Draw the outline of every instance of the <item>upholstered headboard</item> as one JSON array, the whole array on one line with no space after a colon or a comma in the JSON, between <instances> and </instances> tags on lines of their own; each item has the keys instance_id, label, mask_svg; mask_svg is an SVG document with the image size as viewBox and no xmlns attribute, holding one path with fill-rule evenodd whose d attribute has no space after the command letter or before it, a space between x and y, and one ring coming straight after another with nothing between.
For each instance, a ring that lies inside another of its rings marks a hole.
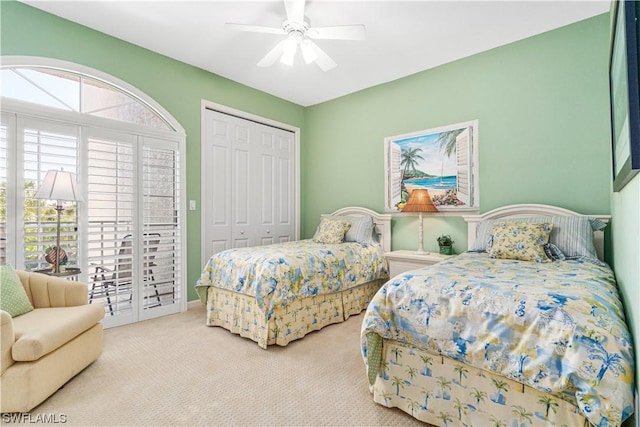
<instances>
[{"instance_id":1,"label":"upholstered headboard","mask_svg":"<svg viewBox=\"0 0 640 427\"><path fill-rule=\"evenodd\" d=\"M375 226L375 231L378 235L384 252L387 252L391 250L391 221L392 215L388 214L380 214L367 208L361 207L344 207L330 214L333 215L353 215L355 216L370 215L373 219Z\"/></svg>"},{"instance_id":2,"label":"upholstered headboard","mask_svg":"<svg viewBox=\"0 0 640 427\"><path fill-rule=\"evenodd\" d=\"M468 224L468 247L472 247L477 235L477 228L479 223L483 220L532 216L586 216L599 219L605 223L608 223L611 217L610 215L583 215L573 211L555 206L540 204L517 204L497 208L480 215L465 215L463 217ZM604 260L604 232L602 231L594 231L594 245L600 260Z\"/></svg>"}]
</instances>

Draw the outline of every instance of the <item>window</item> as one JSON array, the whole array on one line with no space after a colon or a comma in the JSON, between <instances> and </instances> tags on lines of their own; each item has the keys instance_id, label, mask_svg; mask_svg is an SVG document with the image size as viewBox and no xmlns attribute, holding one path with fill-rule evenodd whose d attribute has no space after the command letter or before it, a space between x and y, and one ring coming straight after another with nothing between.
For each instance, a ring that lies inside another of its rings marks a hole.
<instances>
[{"instance_id":1,"label":"window","mask_svg":"<svg viewBox=\"0 0 640 427\"><path fill-rule=\"evenodd\" d=\"M30 270L49 266L43 257L47 247L55 244L57 227L55 201L37 200L32 198L48 170L61 168L76 175L84 203L65 202L60 220L61 244L68 256L67 265L79 266L82 271L80 279L88 284L91 303L104 304L107 315L104 326L114 326L186 309L184 270L184 168L183 164L184 134L175 121L160 107L124 83L95 71L64 63L63 66L4 65L0 70L3 110L0 131L0 261L12 264L17 268Z\"/></svg>"}]
</instances>

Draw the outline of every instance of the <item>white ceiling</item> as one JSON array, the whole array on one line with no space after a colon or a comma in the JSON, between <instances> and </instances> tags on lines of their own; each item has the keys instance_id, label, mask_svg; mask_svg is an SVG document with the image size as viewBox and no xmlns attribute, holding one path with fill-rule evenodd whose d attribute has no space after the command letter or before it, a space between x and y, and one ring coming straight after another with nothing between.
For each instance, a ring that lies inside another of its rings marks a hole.
<instances>
[{"instance_id":1,"label":"white ceiling","mask_svg":"<svg viewBox=\"0 0 640 427\"><path fill-rule=\"evenodd\" d=\"M299 54L293 67L278 63L268 69L254 65L283 38L278 35L231 31L223 26L227 22L244 23L254 25L280 27L286 15L282 0L249 1L245 0L171 1L150 0L128 1L99 0L87 1L21 0L27 4L137 45L303 106L313 105L424 70L606 12L610 6L610 0L529 1L453 1L307 0L305 15L312 27L365 24L367 36L365 41L316 40L317 44L338 63L337 67L325 73L314 64L305 64Z\"/></svg>"}]
</instances>

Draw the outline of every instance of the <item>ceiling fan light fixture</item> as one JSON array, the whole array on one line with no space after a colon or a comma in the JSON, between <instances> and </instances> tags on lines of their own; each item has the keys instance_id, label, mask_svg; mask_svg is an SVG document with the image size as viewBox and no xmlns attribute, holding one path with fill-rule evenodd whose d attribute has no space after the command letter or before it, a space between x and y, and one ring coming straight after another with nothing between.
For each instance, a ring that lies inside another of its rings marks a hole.
<instances>
[{"instance_id":1,"label":"ceiling fan light fixture","mask_svg":"<svg viewBox=\"0 0 640 427\"><path fill-rule=\"evenodd\" d=\"M300 46L304 60L306 64L309 64L315 61L318 57L317 53L316 52L306 39L301 42Z\"/></svg>"},{"instance_id":2,"label":"ceiling fan light fixture","mask_svg":"<svg viewBox=\"0 0 640 427\"><path fill-rule=\"evenodd\" d=\"M291 53L285 51L281 57L280 62L286 65L291 66L294 64L295 52Z\"/></svg>"},{"instance_id":3,"label":"ceiling fan light fixture","mask_svg":"<svg viewBox=\"0 0 640 427\"><path fill-rule=\"evenodd\" d=\"M297 50L298 42L298 38L296 34L294 33L290 33L283 45L282 49L285 54L295 55L295 54Z\"/></svg>"},{"instance_id":4,"label":"ceiling fan light fixture","mask_svg":"<svg viewBox=\"0 0 640 427\"><path fill-rule=\"evenodd\" d=\"M360 24L325 27L312 27L305 19L304 12L306 0L284 0L286 19L280 28L230 23L224 25L233 30L282 35L287 36L275 46L256 64L260 67L268 67L274 64L279 58L281 63L293 66L299 45L306 64L315 62L322 71L329 71L337 66L336 62L313 41L317 39L342 40L365 40L365 26Z\"/></svg>"}]
</instances>

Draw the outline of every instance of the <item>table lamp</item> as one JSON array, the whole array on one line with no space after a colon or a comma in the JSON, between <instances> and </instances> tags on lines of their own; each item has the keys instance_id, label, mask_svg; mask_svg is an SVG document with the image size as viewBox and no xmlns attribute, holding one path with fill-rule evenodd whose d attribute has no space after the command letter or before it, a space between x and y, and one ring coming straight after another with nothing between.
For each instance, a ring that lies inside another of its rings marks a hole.
<instances>
[{"instance_id":1,"label":"table lamp","mask_svg":"<svg viewBox=\"0 0 640 427\"><path fill-rule=\"evenodd\" d=\"M402 209L402 212L419 212L419 246L416 252L418 254L427 254L423 248L423 212L438 212L437 208L434 206L430 196L428 190L424 188L412 190L410 194L409 199Z\"/></svg>"},{"instance_id":2,"label":"table lamp","mask_svg":"<svg viewBox=\"0 0 640 427\"><path fill-rule=\"evenodd\" d=\"M83 201L82 196L77 192L75 174L61 170L60 171L54 170L48 170L45 177L34 197L35 199L56 200L57 222L55 265L52 273L59 273L60 251L60 225L61 213L63 209L63 201Z\"/></svg>"}]
</instances>

